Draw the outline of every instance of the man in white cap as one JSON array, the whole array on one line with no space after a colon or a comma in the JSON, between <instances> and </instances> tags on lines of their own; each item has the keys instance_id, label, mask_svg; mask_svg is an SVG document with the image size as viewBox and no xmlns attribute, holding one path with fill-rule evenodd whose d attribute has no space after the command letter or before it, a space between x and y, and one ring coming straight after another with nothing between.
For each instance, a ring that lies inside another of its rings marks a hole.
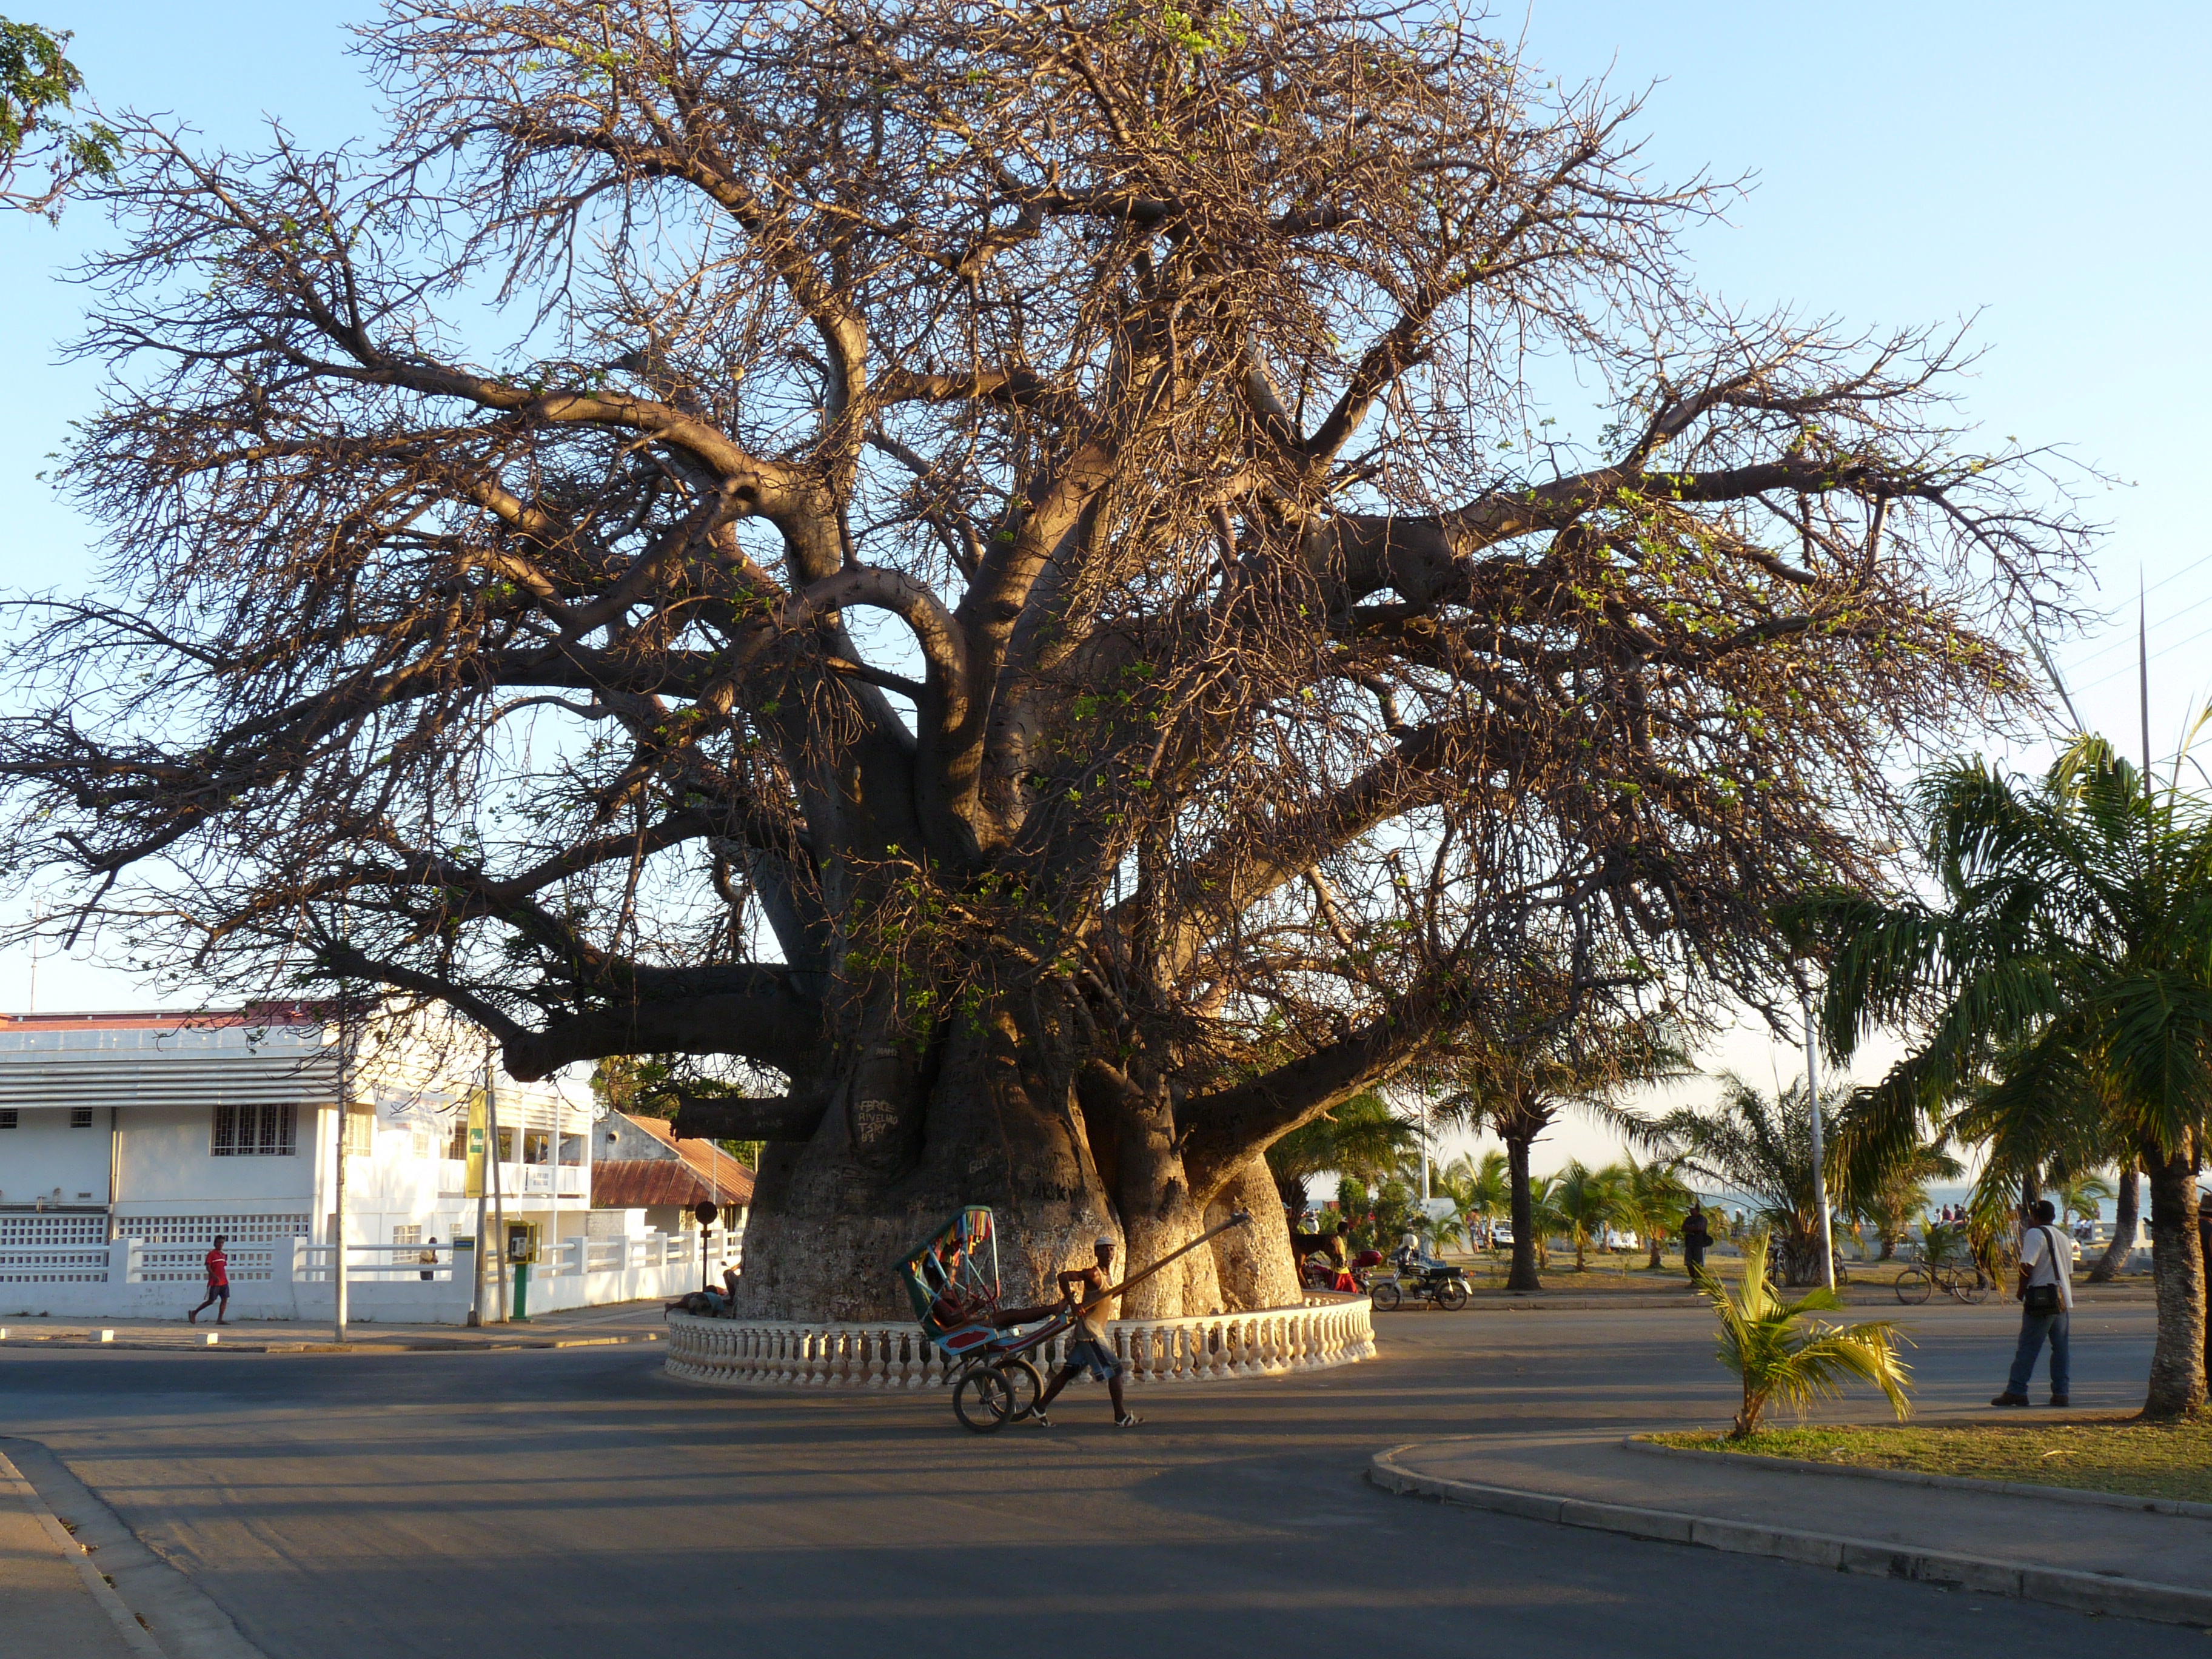
<instances>
[{"instance_id":1,"label":"man in white cap","mask_svg":"<svg viewBox=\"0 0 2212 1659\"><path fill-rule=\"evenodd\" d=\"M1097 1266L1060 1272L1056 1279L1061 1297L1077 1304L1075 1331L1061 1369L1054 1376L1029 1414L1029 1420L1042 1426L1052 1427L1045 1408L1078 1374L1088 1369L1093 1381L1106 1382L1117 1427L1133 1427L1142 1420L1125 1407L1122 1377L1127 1366L1113 1352L1105 1335L1103 1297L1112 1284L1111 1272L1115 1248L1112 1239L1102 1236L1095 1241Z\"/></svg>"}]
</instances>

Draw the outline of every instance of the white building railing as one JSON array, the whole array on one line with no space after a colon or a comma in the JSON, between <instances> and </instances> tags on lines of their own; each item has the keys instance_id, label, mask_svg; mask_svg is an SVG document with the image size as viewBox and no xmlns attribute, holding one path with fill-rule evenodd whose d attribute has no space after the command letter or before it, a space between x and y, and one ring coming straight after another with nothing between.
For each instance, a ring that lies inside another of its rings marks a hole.
<instances>
[{"instance_id":1,"label":"white building railing","mask_svg":"<svg viewBox=\"0 0 2212 1659\"><path fill-rule=\"evenodd\" d=\"M157 1243L124 1237L110 1243L12 1242L0 1244L0 1316L42 1313L67 1316L175 1317L195 1300L204 1277L205 1243ZM539 1260L531 1265L527 1305L533 1313L640 1298L662 1299L721 1281L724 1271L742 1261L742 1234L717 1228L698 1231L605 1237L575 1236L542 1243ZM470 1252L443 1241L436 1244L348 1244L346 1256L353 1316L366 1321L459 1322L474 1300L476 1264ZM288 1236L262 1242L227 1244L233 1318L308 1319L329 1316L335 1302L333 1247ZM495 1283L496 1262L484 1263L488 1294Z\"/></svg>"},{"instance_id":2,"label":"white building railing","mask_svg":"<svg viewBox=\"0 0 2212 1659\"><path fill-rule=\"evenodd\" d=\"M726 1319L670 1313L666 1370L679 1379L713 1386L811 1387L908 1389L946 1387L962 1362L949 1359L910 1322L817 1323ZM1328 1368L1372 1358L1376 1351L1368 1297L1308 1295L1304 1306L1173 1319L1110 1321L1108 1335L1132 1383L1200 1382ZM1067 1339L1064 1334L1028 1355L1042 1371L1062 1363Z\"/></svg>"}]
</instances>

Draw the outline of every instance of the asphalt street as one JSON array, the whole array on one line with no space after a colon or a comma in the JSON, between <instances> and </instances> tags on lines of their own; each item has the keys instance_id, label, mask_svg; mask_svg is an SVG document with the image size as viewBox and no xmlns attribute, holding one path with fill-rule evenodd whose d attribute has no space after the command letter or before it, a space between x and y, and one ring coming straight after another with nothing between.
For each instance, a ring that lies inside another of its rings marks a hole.
<instances>
[{"instance_id":1,"label":"asphalt street","mask_svg":"<svg viewBox=\"0 0 2212 1659\"><path fill-rule=\"evenodd\" d=\"M1048 1431L1018 1425L988 1438L960 1431L944 1397L702 1390L667 1381L653 1348L360 1357L0 1350L0 1433L47 1447L156 1552L185 1571L270 1659L373 1655L630 1656L675 1652L972 1654L979 1646L1033 1638L1094 1651L1267 1654L1389 1650L1394 1659L1498 1650L1608 1659L1784 1646L1799 1655L1986 1655L2001 1650L2203 1656L2203 1634L1532 1522L1383 1494L1362 1478L1376 1449L1443 1435L1714 1425L1727 1420L1731 1383L1713 1362L1710 1316L1684 1308L1378 1316L1382 1359L1312 1376L1137 1393L1141 1428L1112 1429L1103 1389L1071 1389ZM2017 1313L2004 1305L1905 1309L1924 1412L1979 1407L2001 1383ZM2150 1308L2135 1304L2076 1314L2075 1404L2082 1409L2136 1406L2150 1346ZM1879 1401L1857 1397L1826 1415L1876 1418Z\"/></svg>"}]
</instances>

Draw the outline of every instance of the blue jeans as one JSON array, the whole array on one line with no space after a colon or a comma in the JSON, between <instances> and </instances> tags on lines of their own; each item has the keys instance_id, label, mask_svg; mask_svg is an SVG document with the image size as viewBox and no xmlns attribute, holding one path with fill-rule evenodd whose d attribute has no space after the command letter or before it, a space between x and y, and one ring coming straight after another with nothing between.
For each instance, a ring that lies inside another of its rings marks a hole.
<instances>
[{"instance_id":1,"label":"blue jeans","mask_svg":"<svg viewBox=\"0 0 2212 1659\"><path fill-rule=\"evenodd\" d=\"M2063 1397L2070 1395L2069 1315L2064 1310L2043 1316L2024 1311L2018 1346L2007 1385L2007 1393L2025 1398L2028 1393L2036 1362L2047 1334L2051 1346L2050 1374L2052 1395Z\"/></svg>"}]
</instances>

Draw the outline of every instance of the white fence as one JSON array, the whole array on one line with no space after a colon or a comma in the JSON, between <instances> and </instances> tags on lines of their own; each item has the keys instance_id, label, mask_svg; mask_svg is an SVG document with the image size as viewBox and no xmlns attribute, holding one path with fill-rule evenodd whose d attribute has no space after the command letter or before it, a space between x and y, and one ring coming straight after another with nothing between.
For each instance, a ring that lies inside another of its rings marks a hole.
<instances>
[{"instance_id":1,"label":"white fence","mask_svg":"<svg viewBox=\"0 0 2212 1659\"><path fill-rule=\"evenodd\" d=\"M903 1389L945 1387L959 1368L909 1322L811 1324L671 1315L666 1370L679 1379L716 1386L778 1386ZM1109 1322L1109 1337L1135 1383L1198 1382L1334 1367L1373 1357L1376 1350L1368 1297L1312 1295L1299 1307L1174 1319ZM1042 1370L1061 1363L1066 1340L1062 1334L1028 1356Z\"/></svg>"},{"instance_id":2,"label":"white fence","mask_svg":"<svg viewBox=\"0 0 2212 1659\"><path fill-rule=\"evenodd\" d=\"M160 1243L125 1238L109 1243L0 1243L0 1314L72 1317L176 1317L201 1299L205 1245ZM540 1260L529 1265L526 1306L532 1314L648 1297L669 1297L720 1279L725 1268L741 1264L741 1236L714 1229L699 1232L594 1238L574 1236L541 1247ZM348 1316L363 1322L462 1323L473 1293L474 1251L449 1245L347 1245ZM335 1317L335 1248L296 1237L258 1243L227 1243L231 1319L323 1320ZM489 1312L497 1296L498 1262L485 1263L484 1307ZM510 1266L507 1296L514 1297L521 1273Z\"/></svg>"}]
</instances>

